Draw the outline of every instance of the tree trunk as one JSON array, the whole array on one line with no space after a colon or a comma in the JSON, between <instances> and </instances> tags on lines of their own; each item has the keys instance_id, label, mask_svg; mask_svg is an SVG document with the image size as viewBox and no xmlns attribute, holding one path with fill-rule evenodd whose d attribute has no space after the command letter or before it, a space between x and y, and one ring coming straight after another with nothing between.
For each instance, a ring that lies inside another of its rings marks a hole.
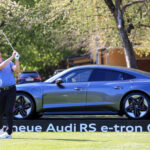
<instances>
[{"instance_id":1,"label":"tree trunk","mask_svg":"<svg viewBox=\"0 0 150 150\"><path fill-rule=\"evenodd\" d=\"M130 41L124 28L120 28L122 29L119 29L120 38L121 38L124 50L125 58L127 67L130 68L137 68L137 64L134 52L133 47Z\"/></svg>"},{"instance_id":2,"label":"tree trunk","mask_svg":"<svg viewBox=\"0 0 150 150\"><path fill-rule=\"evenodd\" d=\"M118 29L121 41L122 41L122 45L124 49L125 58L126 60L126 64L128 68L137 68L137 64L133 48L132 44L129 39L127 33L126 28L125 30L124 22L123 13L120 8L121 3L122 2L118 0L117 2L116 0L116 5L114 15Z\"/></svg>"},{"instance_id":3,"label":"tree trunk","mask_svg":"<svg viewBox=\"0 0 150 150\"><path fill-rule=\"evenodd\" d=\"M116 24L118 28L119 33L121 41L122 41L122 45L124 49L124 51L126 62L128 68L137 68L137 64L135 56L133 49L133 47L128 37L127 32L125 29L124 24L123 12L122 12L120 7L122 2L122 0L116 0L115 2L115 6L112 0L104 0L114 17L116 22Z\"/></svg>"}]
</instances>

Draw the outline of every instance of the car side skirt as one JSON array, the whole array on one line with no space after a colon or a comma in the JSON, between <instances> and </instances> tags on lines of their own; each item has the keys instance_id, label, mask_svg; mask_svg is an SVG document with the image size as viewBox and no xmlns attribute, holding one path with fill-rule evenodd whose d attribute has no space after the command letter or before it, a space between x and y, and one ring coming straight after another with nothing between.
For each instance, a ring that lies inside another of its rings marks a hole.
<instances>
[{"instance_id":1,"label":"car side skirt","mask_svg":"<svg viewBox=\"0 0 150 150\"><path fill-rule=\"evenodd\" d=\"M44 112L40 114L45 115L118 115L119 113L120 112L106 111L78 111L74 112L73 110L73 112L71 111L69 112Z\"/></svg>"}]
</instances>

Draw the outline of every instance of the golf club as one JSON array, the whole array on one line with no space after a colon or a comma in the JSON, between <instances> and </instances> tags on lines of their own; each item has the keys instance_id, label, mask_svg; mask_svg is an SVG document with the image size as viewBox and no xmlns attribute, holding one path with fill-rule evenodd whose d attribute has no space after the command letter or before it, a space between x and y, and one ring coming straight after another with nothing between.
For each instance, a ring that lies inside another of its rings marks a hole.
<instances>
[{"instance_id":1,"label":"golf club","mask_svg":"<svg viewBox=\"0 0 150 150\"><path fill-rule=\"evenodd\" d=\"M11 48L12 48L13 51L15 51L15 50L12 45L8 39L6 35L3 31L4 30L0 30L1 33L3 34ZM19 54L17 53L16 52L15 59L19 59Z\"/></svg>"},{"instance_id":2,"label":"golf club","mask_svg":"<svg viewBox=\"0 0 150 150\"><path fill-rule=\"evenodd\" d=\"M8 42L8 43L14 52L14 49L12 45L8 39L5 33L1 30L0 31L4 36Z\"/></svg>"}]
</instances>

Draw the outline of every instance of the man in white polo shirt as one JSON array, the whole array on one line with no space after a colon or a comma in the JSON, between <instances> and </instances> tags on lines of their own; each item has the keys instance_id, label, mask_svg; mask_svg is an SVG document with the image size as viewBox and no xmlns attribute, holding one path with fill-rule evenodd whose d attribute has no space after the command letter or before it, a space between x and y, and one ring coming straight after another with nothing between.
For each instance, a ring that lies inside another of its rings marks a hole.
<instances>
[{"instance_id":1,"label":"man in white polo shirt","mask_svg":"<svg viewBox=\"0 0 150 150\"><path fill-rule=\"evenodd\" d=\"M15 83L16 85L14 74L13 76L13 72L20 72L19 57L19 53L18 55L17 51L13 51L12 56L5 60L2 59L2 53L0 50L0 139L3 139L12 138L11 133L12 135L13 128L12 130L13 124L13 107L15 102L16 96L16 88ZM7 124L7 126L6 133L3 132L3 117L4 113L6 114ZM11 61L15 58L15 64Z\"/></svg>"}]
</instances>

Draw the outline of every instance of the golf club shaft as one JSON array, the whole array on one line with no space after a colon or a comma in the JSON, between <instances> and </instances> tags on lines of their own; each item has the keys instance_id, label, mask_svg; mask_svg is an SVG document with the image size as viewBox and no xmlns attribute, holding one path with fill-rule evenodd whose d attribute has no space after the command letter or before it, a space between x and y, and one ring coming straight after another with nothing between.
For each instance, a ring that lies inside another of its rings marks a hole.
<instances>
[{"instance_id":1,"label":"golf club shaft","mask_svg":"<svg viewBox=\"0 0 150 150\"><path fill-rule=\"evenodd\" d=\"M8 43L14 52L14 49L12 45L8 39L5 33L1 30L0 31L4 36L6 39Z\"/></svg>"}]
</instances>

